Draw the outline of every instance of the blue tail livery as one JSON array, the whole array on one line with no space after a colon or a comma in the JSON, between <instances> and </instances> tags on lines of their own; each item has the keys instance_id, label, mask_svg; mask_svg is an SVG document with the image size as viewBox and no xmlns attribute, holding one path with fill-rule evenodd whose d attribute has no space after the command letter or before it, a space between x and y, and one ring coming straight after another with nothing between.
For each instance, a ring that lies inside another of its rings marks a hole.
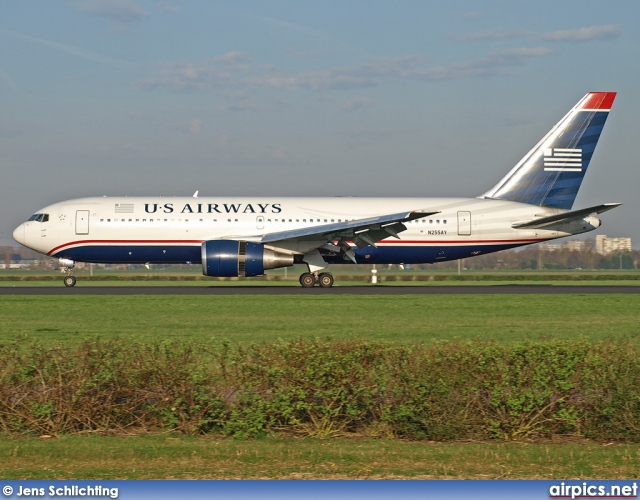
<instances>
[{"instance_id":1,"label":"blue tail livery","mask_svg":"<svg viewBox=\"0 0 640 500\"><path fill-rule=\"evenodd\" d=\"M592 92L587 95L559 121L531 151L493 188L482 196L488 198L506 200L541 206L565 209L571 209L616 96L616 92Z\"/></svg>"}]
</instances>

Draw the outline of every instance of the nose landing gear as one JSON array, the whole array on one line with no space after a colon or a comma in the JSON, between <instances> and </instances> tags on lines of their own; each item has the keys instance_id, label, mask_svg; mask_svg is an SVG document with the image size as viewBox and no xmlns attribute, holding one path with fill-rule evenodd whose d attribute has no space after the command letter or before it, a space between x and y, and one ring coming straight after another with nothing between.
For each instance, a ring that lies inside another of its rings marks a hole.
<instances>
[{"instance_id":1,"label":"nose landing gear","mask_svg":"<svg viewBox=\"0 0 640 500\"><path fill-rule=\"evenodd\" d=\"M75 262L72 260L60 258L59 263L60 269L62 273L67 273L64 279L64 283L66 287L71 287L75 286L76 282L76 278L72 274Z\"/></svg>"},{"instance_id":2,"label":"nose landing gear","mask_svg":"<svg viewBox=\"0 0 640 500\"><path fill-rule=\"evenodd\" d=\"M328 288L332 287L334 283L334 279L331 273L322 273L318 274L317 272L313 273L308 272L301 275L299 279L301 285L305 288L311 288L316 285L316 284L322 288Z\"/></svg>"}]
</instances>

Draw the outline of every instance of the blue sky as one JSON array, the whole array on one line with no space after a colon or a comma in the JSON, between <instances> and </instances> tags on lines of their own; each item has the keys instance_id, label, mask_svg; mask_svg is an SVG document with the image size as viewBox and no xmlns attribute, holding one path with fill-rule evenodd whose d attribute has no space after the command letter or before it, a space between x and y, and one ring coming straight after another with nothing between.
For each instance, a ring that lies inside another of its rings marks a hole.
<instances>
[{"instance_id":1,"label":"blue sky","mask_svg":"<svg viewBox=\"0 0 640 500\"><path fill-rule=\"evenodd\" d=\"M622 201L626 205L602 216L604 224L595 234L634 237L634 247L640 247L639 196L640 175L635 156L640 68L640 4L636 0L616 1L324 1L188 1L98 0L40 1L0 2L0 245L13 244L12 229L44 205L76 197L110 195L171 195L232 196L236 195L475 196L490 188L588 91L615 91L619 93L574 208Z\"/></svg>"}]
</instances>

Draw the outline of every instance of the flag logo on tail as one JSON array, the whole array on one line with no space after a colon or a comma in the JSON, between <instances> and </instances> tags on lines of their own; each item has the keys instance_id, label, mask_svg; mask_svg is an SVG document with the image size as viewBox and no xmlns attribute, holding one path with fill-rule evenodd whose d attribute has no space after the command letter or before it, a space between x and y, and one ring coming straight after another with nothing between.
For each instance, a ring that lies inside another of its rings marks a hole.
<instances>
[{"instance_id":1,"label":"flag logo on tail","mask_svg":"<svg viewBox=\"0 0 640 500\"><path fill-rule=\"evenodd\" d=\"M549 148L544 151L544 171L553 172L582 172L582 149L558 148Z\"/></svg>"}]
</instances>

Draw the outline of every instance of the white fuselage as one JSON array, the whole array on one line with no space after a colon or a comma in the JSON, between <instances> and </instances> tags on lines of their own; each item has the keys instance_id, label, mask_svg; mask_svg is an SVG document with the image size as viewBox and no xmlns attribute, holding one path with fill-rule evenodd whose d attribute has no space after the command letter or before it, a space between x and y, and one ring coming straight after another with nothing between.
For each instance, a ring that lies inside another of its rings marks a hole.
<instances>
[{"instance_id":1,"label":"white fuselage","mask_svg":"<svg viewBox=\"0 0 640 500\"><path fill-rule=\"evenodd\" d=\"M14 237L18 242L43 254L77 261L111 263L200 263L200 247L204 241L226 239L259 242L263 235L405 211L427 210L439 213L405 223L407 230L400 232L398 238L390 237L377 242L375 246L354 249L358 263L424 263L468 257L583 232L595 228L576 223L566 224L549 229L513 229L512 224L559 213L563 210L506 201L477 198L337 198L249 197L244 198L144 197L97 197L71 200L50 205L37 213L46 215L46 219L26 221L15 230ZM315 244L303 241L290 240L275 245L279 250L302 256ZM352 263L346 259L338 259L328 255L325 260L330 263Z\"/></svg>"}]
</instances>

